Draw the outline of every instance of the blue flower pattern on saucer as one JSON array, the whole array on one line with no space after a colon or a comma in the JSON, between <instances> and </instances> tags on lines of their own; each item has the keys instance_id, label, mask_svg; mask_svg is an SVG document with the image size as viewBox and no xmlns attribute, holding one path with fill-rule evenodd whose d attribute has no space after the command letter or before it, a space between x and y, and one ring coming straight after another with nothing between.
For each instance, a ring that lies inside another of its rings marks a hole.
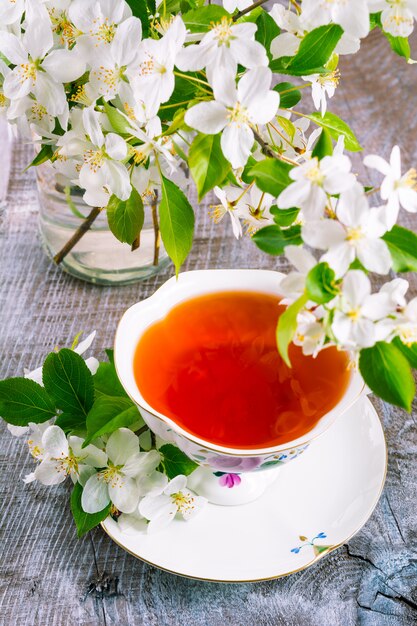
<instances>
[{"instance_id":1,"label":"blue flower pattern on saucer","mask_svg":"<svg viewBox=\"0 0 417 626\"><path fill-rule=\"evenodd\" d=\"M316 544L316 541L327 538L327 536L324 532L320 532L310 540L306 537L301 535L299 538L302 544L291 549L291 553L297 554L304 548L307 546L312 546L315 556L319 556L319 555L329 551L333 546L329 545Z\"/></svg>"}]
</instances>

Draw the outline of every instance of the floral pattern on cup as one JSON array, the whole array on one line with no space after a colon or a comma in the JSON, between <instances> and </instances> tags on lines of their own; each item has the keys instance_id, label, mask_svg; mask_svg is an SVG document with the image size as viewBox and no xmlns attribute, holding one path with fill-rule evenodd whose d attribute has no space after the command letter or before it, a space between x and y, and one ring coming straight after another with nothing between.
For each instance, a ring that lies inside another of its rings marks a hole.
<instances>
[{"instance_id":1,"label":"floral pattern on cup","mask_svg":"<svg viewBox=\"0 0 417 626\"><path fill-rule=\"evenodd\" d=\"M214 472L214 475L219 477L219 484L223 487L232 488L240 485L242 480L239 474L233 473Z\"/></svg>"},{"instance_id":2,"label":"floral pattern on cup","mask_svg":"<svg viewBox=\"0 0 417 626\"><path fill-rule=\"evenodd\" d=\"M306 537L302 535L299 536L300 541L304 543L291 549L291 553L297 554L304 548L308 546L312 547L315 556L319 556L319 555L329 551L333 546L331 545L317 545L316 542L318 540L327 538L327 536L324 532L320 532L310 540Z\"/></svg>"}]
</instances>

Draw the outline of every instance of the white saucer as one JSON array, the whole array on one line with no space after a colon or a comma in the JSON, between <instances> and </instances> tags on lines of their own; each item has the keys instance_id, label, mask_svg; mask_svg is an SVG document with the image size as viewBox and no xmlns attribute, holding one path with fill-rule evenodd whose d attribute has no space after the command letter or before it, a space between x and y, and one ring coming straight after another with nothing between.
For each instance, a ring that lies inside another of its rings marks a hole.
<instances>
[{"instance_id":1,"label":"white saucer","mask_svg":"<svg viewBox=\"0 0 417 626\"><path fill-rule=\"evenodd\" d=\"M381 423L375 410L367 398L362 398L349 410L299 458L283 466L278 473L276 482L257 500L241 506L221 506L210 504L195 518L187 522L175 519L165 531L151 535L144 533L122 533L116 522L110 518L102 524L105 531L115 542L130 553L148 563L173 573L192 578L220 582L253 582L281 577L306 568L347 541L366 523L377 503L384 485L387 465L387 449Z\"/></svg>"}]
</instances>

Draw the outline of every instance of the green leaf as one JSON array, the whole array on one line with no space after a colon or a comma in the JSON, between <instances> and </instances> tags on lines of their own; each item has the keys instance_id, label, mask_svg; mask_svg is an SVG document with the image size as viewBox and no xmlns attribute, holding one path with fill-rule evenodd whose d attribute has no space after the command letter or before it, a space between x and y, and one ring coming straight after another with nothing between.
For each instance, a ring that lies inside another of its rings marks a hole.
<instances>
[{"instance_id":1,"label":"green leaf","mask_svg":"<svg viewBox=\"0 0 417 626\"><path fill-rule=\"evenodd\" d=\"M54 423L58 426L67 434L71 433L72 434L76 433L81 435L85 435L86 424L86 420L84 415L80 414L64 413L59 414Z\"/></svg>"},{"instance_id":2,"label":"green leaf","mask_svg":"<svg viewBox=\"0 0 417 626\"><path fill-rule=\"evenodd\" d=\"M29 165L24 169L25 173L30 167L35 167L50 160L53 156L54 152L51 145L45 144L41 148Z\"/></svg>"},{"instance_id":3,"label":"green leaf","mask_svg":"<svg viewBox=\"0 0 417 626\"><path fill-rule=\"evenodd\" d=\"M208 5L188 12L182 15L183 20L187 29L191 32L204 32L209 30L212 22L219 22L223 16L231 17L223 7L215 5Z\"/></svg>"},{"instance_id":4,"label":"green leaf","mask_svg":"<svg viewBox=\"0 0 417 626\"><path fill-rule=\"evenodd\" d=\"M49 354L44 363L42 376L45 389L54 401L57 407L65 413L81 417L86 416L93 404L94 398L93 377L82 357L70 349L64 348L57 352L53 352Z\"/></svg>"},{"instance_id":5,"label":"green leaf","mask_svg":"<svg viewBox=\"0 0 417 626\"><path fill-rule=\"evenodd\" d=\"M254 165L258 162L254 157L250 155L241 175L241 178L244 183L249 184L254 180L254 176L250 175L250 171Z\"/></svg>"},{"instance_id":6,"label":"green leaf","mask_svg":"<svg viewBox=\"0 0 417 626\"><path fill-rule=\"evenodd\" d=\"M291 143L293 141L296 133L296 128L294 124L288 119L281 116L277 116L277 119L280 125L284 130L287 134L290 139Z\"/></svg>"},{"instance_id":7,"label":"green leaf","mask_svg":"<svg viewBox=\"0 0 417 626\"><path fill-rule=\"evenodd\" d=\"M265 47L267 53L271 61L272 57L269 51L272 40L276 38L280 33L280 29L274 19L263 9L262 9L255 22L257 27L257 30L255 34L255 40Z\"/></svg>"},{"instance_id":8,"label":"green leaf","mask_svg":"<svg viewBox=\"0 0 417 626\"><path fill-rule=\"evenodd\" d=\"M193 141L189 150L188 163L191 175L196 185L198 193L198 200L201 201L205 194L216 186L222 183L231 167L230 164L223 155L220 144L220 135L206 135L198 134Z\"/></svg>"},{"instance_id":9,"label":"green leaf","mask_svg":"<svg viewBox=\"0 0 417 626\"><path fill-rule=\"evenodd\" d=\"M343 29L339 25L333 24L319 27L309 32L303 39L296 55L292 57L283 57L275 60L270 63L270 67L273 72L291 74L296 76L300 76L325 72L324 67L331 57L333 52L343 33Z\"/></svg>"},{"instance_id":10,"label":"green leaf","mask_svg":"<svg viewBox=\"0 0 417 626\"><path fill-rule=\"evenodd\" d=\"M133 403L130 399L121 397L114 397L102 395L97 398L88 414L86 422L87 430L87 436L82 447L84 447L97 438L103 435L112 433L119 428L129 428L138 422L141 418L138 408Z\"/></svg>"},{"instance_id":11,"label":"green leaf","mask_svg":"<svg viewBox=\"0 0 417 626\"><path fill-rule=\"evenodd\" d=\"M265 227L255 232L252 238L258 248L267 253L273 255L278 256L284 254L284 248L289 245L302 245L301 230L301 226L297 225L284 229L277 225L273 224Z\"/></svg>"},{"instance_id":12,"label":"green leaf","mask_svg":"<svg viewBox=\"0 0 417 626\"><path fill-rule=\"evenodd\" d=\"M392 404L403 408L410 412L412 403L415 393L415 385L410 366L407 359L401 351L395 345L382 342L378 342L372 347L361 350L359 361L359 366L360 372L365 382L375 394L384 400Z\"/></svg>"},{"instance_id":13,"label":"green leaf","mask_svg":"<svg viewBox=\"0 0 417 626\"><path fill-rule=\"evenodd\" d=\"M144 210L142 198L136 189L132 187L131 195L128 200L122 201L114 195L111 196L107 208L107 218L110 230L113 234L120 242L132 245L140 234L144 221Z\"/></svg>"},{"instance_id":14,"label":"green leaf","mask_svg":"<svg viewBox=\"0 0 417 626\"><path fill-rule=\"evenodd\" d=\"M398 348L407 359L410 364L412 368L417 369L417 343L405 344L401 341L399 337L395 337L392 343Z\"/></svg>"},{"instance_id":15,"label":"green leaf","mask_svg":"<svg viewBox=\"0 0 417 626\"><path fill-rule=\"evenodd\" d=\"M163 455L162 463L164 470L169 479L172 479L179 475L183 475L187 476L193 472L199 465L193 461L178 448L175 445L167 444L158 449Z\"/></svg>"},{"instance_id":16,"label":"green leaf","mask_svg":"<svg viewBox=\"0 0 417 626\"><path fill-rule=\"evenodd\" d=\"M70 505L77 530L77 535L79 538L92 529L97 526L108 517L111 507L110 503L100 512L93 514L88 514L82 509L81 502L82 493L83 489L79 483L76 483L73 488L71 495Z\"/></svg>"},{"instance_id":17,"label":"green leaf","mask_svg":"<svg viewBox=\"0 0 417 626\"><path fill-rule=\"evenodd\" d=\"M411 55L411 51L409 42L408 38L402 37L396 37L384 31L383 32L389 43L393 51L398 55L404 58L408 61Z\"/></svg>"},{"instance_id":18,"label":"green leaf","mask_svg":"<svg viewBox=\"0 0 417 626\"><path fill-rule=\"evenodd\" d=\"M132 11L133 16L137 17L140 19L142 26L142 38L146 38L149 33L149 20L147 8L147 4L146 0L126 0Z\"/></svg>"},{"instance_id":19,"label":"green leaf","mask_svg":"<svg viewBox=\"0 0 417 626\"><path fill-rule=\"evenodd\" d=\"M332 137L337 140L342 134L345 138L345 148L348 150L353 152L362 150L362 148L353 132L346 122L342 120L336 115L330 112L326 112L326 114L322 117L320 113L314 113L308 116L313 121L320 126L327 129Z\"/></svg>"},{"instance_id":20,"label":"green leaf","mask_svg":"<svg viewBox=\"0 0 417 626\"><path fill-rule=\"evenodd\" d=\"M292 168L289 164L274 158L266 158L265 160L259 161L249 170L248 174L254 178L258 187L263 191L269 193L273 196L276 197L292 182L289 176L289 173Z\"/></svg>"},{"instance_id":21,"label":"green leaf","mask_svg":"<svg viewBox=\"0 0 417 626\"><path fill-rule=\"evenodd\" d=\"M283 82L274 86L273 90L278 92L280 95L280 107L285 108L291 108L295 106L301 99L301 92L294 84L287 82Z\"/></svg>"},{"instance_id":22,"label":"green leaf","mask_svg":"<svg viewBox=\"0 0 417 626\"><path fill-rule=\"evenodd\" d=\"M127 133L127 135L131 134L131 127L128 121L124 115L116 108L104 100L103 104L106 114L112 127L115 132L122 135Z\"/></svg>"},{"instance_id":23,"label":"green leaf","mask_svg":"<svg viewBox=\"0 0 417 626\"><path fill-rule=\"evenodd\" d=\"M37 423L41 423L53 418L56 414L54 402L43 387L34 381L26 378L10 378L0 382L0 416L8 423L18 426L27 426L29 422Z\"/></svg>"},{"instance_id":24,"label":"green leaf","mask_svg":"<svg viewBox=\"0 0 417 626\"><path fill-rule=\"evenodd\" d=\"M388 246L393 262L393 268L395 272L402 272L417 271L417 235L413 232L403 227L394 224L394 227L388 232L384 234L382 238Z\"/></svg>"},{"instance_id":25,"label":"green leaf","mask_svg":"<svg viewBox=\"0 0 417 626\"><path fill-rule=\"evenodd\" d=\"M297 218L300 210L297 208L281 209L274 205L270 209L270 213L273 215L274 221L277 225L285 227L292 225Z\"/></svg>"},{"instance_id":26,"label":"green leaf","mask_svg":"<svg viewBox=\"0 0 417 626\"><path fill-rule=\"evenodd\" d=\"M312 156L321 159L327 156L331 156L333 153L333 145L331 135L329 131L325 128L323 128L319 138L313 149Z\"/></svg>"},{"instance_id":27,"label":"green leaf","mask_svg":"<svg viewBox=\"0 0 417 626\"><path fill-rule=\"evenodd\" d=\"M306 292L310 300L312 300L318 304L324 304L331 301L340 291L336 281L335 273L326 262L322 262L311 269L306 278Z\"/></svg>"},{"instance_id":28,"label":"green leaf","mask_svg":"<svg viewBox=\"0 0 417 626\"><path fill-rule=\"evenodd\" d=\"M161 236L166 250L174 264L177 276L181 266L191 249L194 229L194 212L187 198L178 186L163 176L161 174L161 181L162 199L159 207L160 225Z\"/></svg>"},{"instance_id":29,"label":"green leaf","mask_svg":"<svg viewBox=\"0 0 417 626\"><path fill-rule=\"evenodd\" d=\"M281 356L289 368L291 365L289 358L288 351L289 346L292 341L297 328L297 318L298 314L303 308L308 300L307 294L303 294L299 299L294 302L280 315L277 327L276 336L278 349Z\"/></svg>"},{"instance_id":30,"label":"green leaf","mask_svg":"<svg viewBox=\"0 0 417 626\"><path fill-rule=\"evenodd\" d=\"M119 379L114 365L114 361L108 362L100 362L97 370L93 377L95 395L96 399L100 395L105 395L121 397L128 397Z\"/></svg>"}]
</instances>

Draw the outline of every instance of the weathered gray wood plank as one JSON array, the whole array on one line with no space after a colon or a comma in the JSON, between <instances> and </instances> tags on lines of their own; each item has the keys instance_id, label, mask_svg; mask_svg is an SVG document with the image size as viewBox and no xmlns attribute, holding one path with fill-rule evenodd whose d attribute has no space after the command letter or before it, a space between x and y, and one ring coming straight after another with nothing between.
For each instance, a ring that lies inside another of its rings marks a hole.
<instances>
[{"instance_id":1,"label":"weathered gray wood plank","mask_svg":"<svg viewBox=\"0 0 417 626\"><path fill-rule=\"evenodd\" d=\"M233 625L262 626L408 626L417 623L417 574L416 467L417 439L416 418L378 402L389 446L389 467L385 492L370 521L348 544L307 570L278 581L230 586L181 579L145 565L117 547L99 529L77 541L69 512L67 487L46 488L36 485L24 486L20 478L32 468L25 446L1 425L0 450L1 563L0 594L0 624L26 626L94 626L99 625L216 626ZM29 149L21 144L14 145L8 213L0 229L0 378L11 376L38 365L44 355L57 345L64 345L80 330L98 329L96 351L110 345L120 315L131 303L152 293L172 273L171 269L144 283L115 289L96 287L81 283L51 266L39 246L36 221L37 203L33 173L21 174L29 159ZM408 166L417 164L416 69L391 55L386 41L374 32L359 55L342 60L342 85L330 108L352 124L367 152L376 151L388 157L392 144L401 144ZM198 235L185 269L216 267L286 267L283 263L258 252L249 240L239 243L232 238L229 224L214 225L208 218L206 203L198 209ZM417 228L416 218L408 215L405 221ZM417 295L417 280L412 278L412 291Z\"/></svg>"}]
</instances>

